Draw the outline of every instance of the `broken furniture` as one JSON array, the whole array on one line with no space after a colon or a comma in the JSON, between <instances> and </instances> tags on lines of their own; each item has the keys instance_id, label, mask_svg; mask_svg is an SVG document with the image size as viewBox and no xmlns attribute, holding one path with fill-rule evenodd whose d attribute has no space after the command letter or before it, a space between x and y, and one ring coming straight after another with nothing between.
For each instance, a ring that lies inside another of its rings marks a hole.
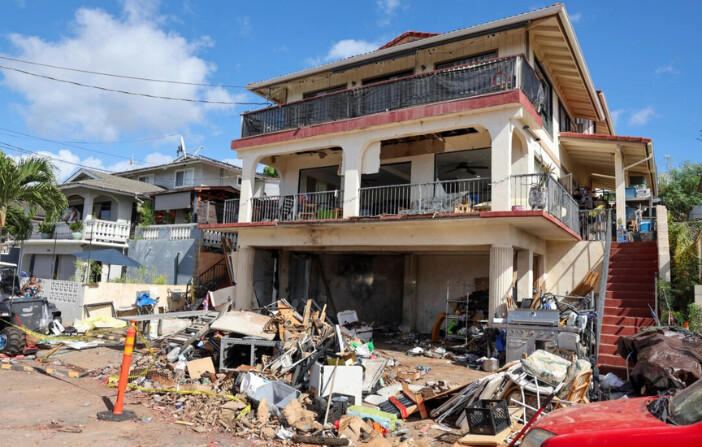
<instances>
[{"instance_id":1,"label":"broken furniture","mask_svg":"<svg viewBox=\"0 0 702 447\"><path fill-rule=\"evenodd\" d=\"M373 332L373 328L360 322L359 321L357 314L355 310L348 310L346 311L338 312L337 315L338 324L342 327L342 332L346 333L350 336L358 339L365 343L372 340Z\"/></svg>"}]
</instances>

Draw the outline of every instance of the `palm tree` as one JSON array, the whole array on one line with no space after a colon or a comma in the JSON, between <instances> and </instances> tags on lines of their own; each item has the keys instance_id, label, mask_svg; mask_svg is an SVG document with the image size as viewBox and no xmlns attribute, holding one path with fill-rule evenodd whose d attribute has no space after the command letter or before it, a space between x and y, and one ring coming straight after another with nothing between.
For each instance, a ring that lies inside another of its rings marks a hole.
<instances>
[{"instance_id":1,"label":"palm tree","mask_svg":"<svg viewBox=\"0 0 702 447\"><path fill-rule=\"evenodd\" d=\"M34 214L39 208L43 209L46 221L54 221L63 211L67 206L67 199L58 188L53 166L47 159L39 157L28 157L17 161L0 151L0 236L7 223L12 232L27 233L19 229L26 226L26 217L20 217L27 214L22 210L23 205L28 207L30 215Z\"/></svg>"}]
</instances>

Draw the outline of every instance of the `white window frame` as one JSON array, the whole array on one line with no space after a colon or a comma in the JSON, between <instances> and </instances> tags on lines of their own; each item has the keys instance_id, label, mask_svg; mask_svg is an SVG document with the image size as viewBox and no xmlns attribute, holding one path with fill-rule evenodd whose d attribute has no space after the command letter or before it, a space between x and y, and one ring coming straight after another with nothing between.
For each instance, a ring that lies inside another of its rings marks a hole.
<instances>
[{"instance_id":1,"label":"white window frame","mask_svg":"<svg viewBox=\"0 0 702 447\"><path fill-rule=\"evenodd\" d=\"M174 188L184 187L191 186L194 184L194 170L195 169L192 168L188 169L176 170L174 174ZM178 185L177 182L177 174L181 172L183 172L183 179L184 183L182 185ZM185 183L186 177L185 173L187 172L191 172L193 174L191 178L190 183Z\"/></svg>"},{"instance_id":2,"label":"white window frame","mask_svg":"<svg viewBox=\"0 0 702 447\"><path fill-rule=\"evenodd\" d=\"M155 178L154 174L149 174L147 175L138 177L138 181L147 183L152 184L154 184ZM145 179L147 180L142 180Z\"/></svg>"}]
</instances>

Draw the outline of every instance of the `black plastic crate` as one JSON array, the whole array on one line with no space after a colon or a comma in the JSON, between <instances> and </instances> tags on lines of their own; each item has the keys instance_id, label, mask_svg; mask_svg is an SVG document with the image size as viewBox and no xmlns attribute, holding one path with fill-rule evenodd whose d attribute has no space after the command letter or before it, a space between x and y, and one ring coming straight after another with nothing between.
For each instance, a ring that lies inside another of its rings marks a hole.
<instances>
[{"instance_id":1,"label":"black plastic crate","mask_svg":"<svg viewBox=\"0 0 702 447\"><path fill-rule=\"evenodd\" d=\"M333 423L335 421L341 419L342 416L346 414L348 407L355 405L355 397L351 395L347 395L339 393L333 393L331 397L332 401L329 412L328 421ZM318 422L322 423L326 412L326 405L327 403L325 398L317 397L309 408L316 413Z\"/></svg>"},{"instance_id":2,"label":"black plastic crate","mask_svg":"<svg viewBox=\"0 0 702 447\"><path fill-rule=\"evenodd\" d=\"M494 435L499 433L510 426L510 417L506 400L502 399L500 400L479 400L467 407L465 411L470 433L484 435Z\"/></svg>"}]
</instances>

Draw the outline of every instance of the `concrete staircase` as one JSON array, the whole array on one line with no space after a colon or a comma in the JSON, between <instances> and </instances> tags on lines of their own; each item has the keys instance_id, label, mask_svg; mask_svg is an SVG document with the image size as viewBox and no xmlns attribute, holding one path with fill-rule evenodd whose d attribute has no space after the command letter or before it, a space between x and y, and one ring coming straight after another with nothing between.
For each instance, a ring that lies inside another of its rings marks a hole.
<instances>
[{"instance_id":1,"label":"concrete staircase","mask_svg":"<svg viewBox=\"0 0 702 447\"><path fill-rule=\"evenodd\" d=\"M599 355L600 373L614 372L621 378L626 379L626 360L617 354L617 342L620 336L636 334L641 328L653 325L654 321L648 306L655 308L655 274L658 270L658 252L656 242L634 242L632 243L612 243L611 248L602 326Z\"/></svg>"}]
</instances>

